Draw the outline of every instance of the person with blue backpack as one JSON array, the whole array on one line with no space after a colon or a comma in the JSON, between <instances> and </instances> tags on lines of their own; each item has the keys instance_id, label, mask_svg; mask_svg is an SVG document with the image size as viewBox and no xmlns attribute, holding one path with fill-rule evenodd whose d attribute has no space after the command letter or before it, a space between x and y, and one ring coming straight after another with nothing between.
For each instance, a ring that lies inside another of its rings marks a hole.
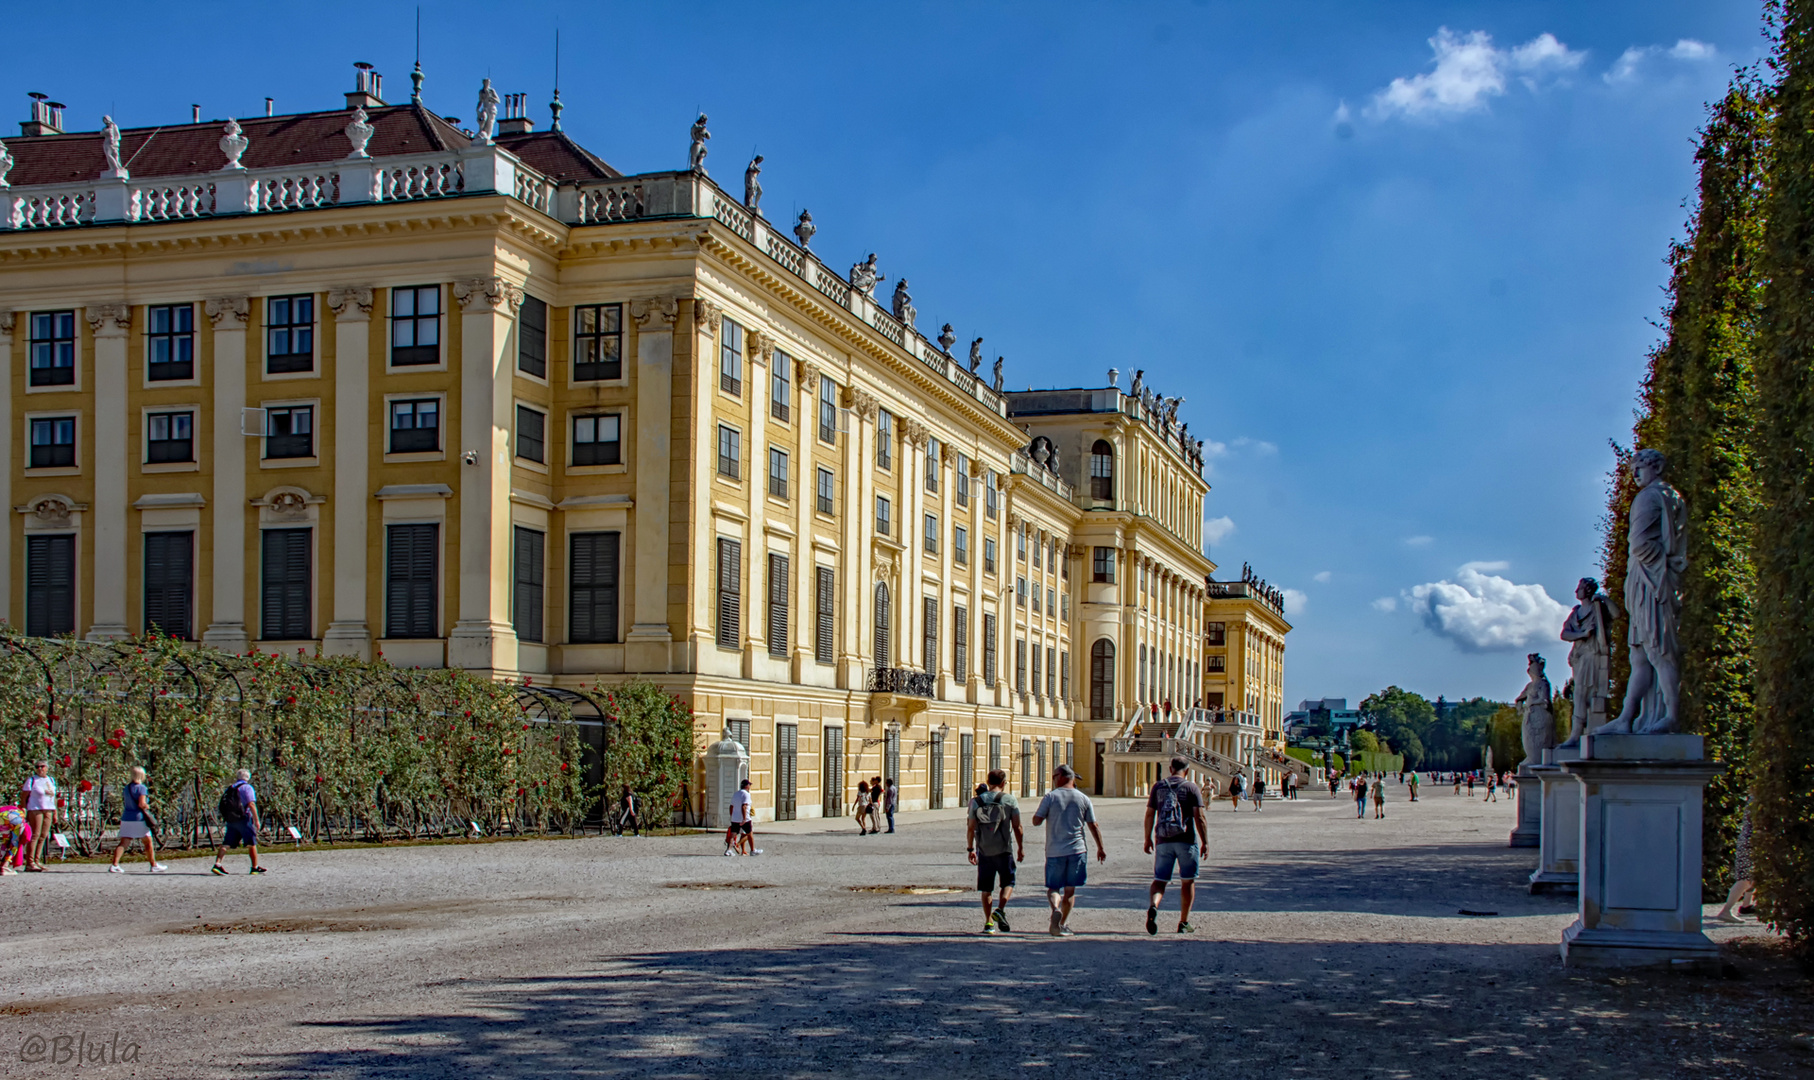
<instances>
[{"instance_id":1,"label":"person with blue backpack","mask_svg":"<svg viewBox=\"0 0 1814 1080\"><path fill-rule=\"evenodd\" d=\"M1181 757L1174 757L1169 764L1169 776L1156 782L1150 790L1144 825L1145 851L1155 855L1153 882L1150 887L1146 926L1149 936L1158 933L1158 909L1175 870L1181 878L1179 934L1189 933L1194 930L1189 921L1201 857L1207 857L1207 824L1204 799L1200 788L1187 778L1188 763Z\"/></svg>"},{"instance_id":2,"label":"person with blue backpack","mask_svg":"<svg viewBox=\"0 0 1814 1080\"><path fill-rule=\"evenodd\" d=\"M258 831L260 823L256 806L256 792L251 784L249 770L238 769L234 782L222 792L217 809L225 827L225 832L210 873L224 876L227 872L222 862L229 847L247 846L251 864L248 873L258 875L266 873L266 869L260 864L257 846Z\"/></svg>"}]
</instances>

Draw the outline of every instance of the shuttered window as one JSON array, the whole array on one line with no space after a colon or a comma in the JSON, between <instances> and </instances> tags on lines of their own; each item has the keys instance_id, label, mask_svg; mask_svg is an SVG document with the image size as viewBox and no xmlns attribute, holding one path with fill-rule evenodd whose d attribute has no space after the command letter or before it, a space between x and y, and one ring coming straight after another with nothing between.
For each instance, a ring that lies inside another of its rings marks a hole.
<instances>
[{"instance_id":1,"label":"shuttered window","mask_svg":"<svg viewBox=\"0 0 1814 1080\"><path fill-rule=\"evenodd\" d=\"M1026 644L1025 639L1015 639L1015 661L1014 690L1018 693L1024 694L1026 690Z\"/></svg>"},{"instance_id":2,"label":"shuttered window","mask_svg":"<svg viewBox=\"0 0 1814 1080\"><path fill-rule=\"evenodd\" d=\"M518 368L525 373L540 378L546 378L547 336L547 306L545 302L532 296L525 295L521 305L518 328Z\"/></svg>"},{"instance_id":3,"label":"shuttered window","mask_svg":"<svg viewBox=\"0 0 1814 1080\"><path fill-rule=\"evenodd\" d=\"M718 568L718 598L717 643L720 648L736 649L741 647L741 541L719 537L717 550Z\"/></svg>"},{"instance_id":4,"label":"shuttered window","mask_svg":"<svg viewBox=\"0 0 1814 1080\"><path fill-rule=\"evenodd\" d=\"M933 597L924 597L923 602L923 655L925 669L930 673L937 671L939 617L939 601Z\"/></svg>"},{"instance_id":5,"label":"shuttered window","mask_svg":"<svg viewBox=\"0 0 1814 1080\"><path fill-rule=\"evenodd\" d=\"M614 643L618 641L618 621L621 533L617 532L575 533L570 536L570 641L577 643Z\"/></svg>"},{"instance_id":6,"label":"shuttered window","mask_svg":"<svg viewBox=\"0 0 1814 1080\"><path fill-rule=\"evenodd\" d=\"M983 618L983 678L986 686L993 688L996 683L997 659L997 620L995 615L984 613Z\"/></svg>"},{"instance_id":7,"label":"shuttered window","mask_svg":"<svg viewBox=\"0 0 1814 1080\"><path fill-rule=\"evenodd\" d=\"M789 556L771 552L768 558L768 618L767 623L768 651L771 656L786 657L789 647Z\"/></svg>"},{"instance_id":8,"label":"shuttered window","mask_svg":"<svg viewBox=\"0 0 1814 1080\"><path fill-rule=\"evenodd\" d=\"M831 664L835 659L835 578L833 569L826 567L816 567L816 598L815 658L818 663Z\"/></svg>"},{"instance_id":9,"label":"shuttered window","mask_svg":"<svg viewBox=\"0 0 1814 1080\"><path fill-rule=\"evenodd\" d=\"M26 633L31 636L47 637L73 633L75 629L74 607L75 589L75 536L29 536L27 551Z\"/></svg>"},{"instance_id":10,"label":"shuttered window","mask_svg":"<svg viewBox=\"0 0 1814 1080\"><path fill-rule=\"evenodd\" d=\"M514 527L512 618L515 631L520 641L539 643L544 641L544 598L545 534L541 531L520 527Z\"/></svg>"},{"instance_id":11,"label":"shuttered window","mask_svg":"<svg viewBox=\"0 0 1814 1080\"><path fill-rule=\"evenodd\" d=\"M438 524L410 524L387 526L386 595L385 635L392 638L428 638L436 636L438 624Z\"/></svg>"},{"instance_id":12,"label":"shuttered window","mask_svg":"<svg viewBox=\"0 0 1814 1080\"><path fill-rule=\"evenodd\" d=\"M303 640L311 637L312 530L308 528L264 530L261 535L262 557L261 580L261 636L267 640Z\"/></svg>"},{"instance_id":13,"label":"shuttered window","mask_svg":"<svg viewBox=\"0 0 1814 1080\"><path fill-rule=\"evenodd\" d=\"M967 607L957 605L954 610L953 667L953 677L960 682L966 681L968 676L968 638Z\"/></svg>"},{"instance_id":14,"label":"shuttered window","mask_svg":"<svg viewBox=\"0 0 1814 1080\"><path fill-rule=\"evenodd\" d=\"M192 635L193 597L193 532L146 533L144 537L144 624L146 633L155 632L187 641Z\"/></svg>"},{"instance_id":15,"label":"shuttered window","mask_svg":"<svg viewBox=\"0 0 1814 1080\"><path fill-rule=\"evenodd\" d=\"M1046 696L1051 697L1056 697L1057 684L1057 666L1056 649L1048 647L1046 651Z\"/></svg>"},{"instance_id":16,"label":"shuttered window","mask_svg":"<svg viewBox=\"0 0 1814 1080\"><path fill-rule=\"evenodd\" d=\"M890 658L890 597L886 584L878 584L875 595L874 614L875 618L874 633L874 646L875 664L878 669L888 667Z\"/></svg>"}]
</instances>

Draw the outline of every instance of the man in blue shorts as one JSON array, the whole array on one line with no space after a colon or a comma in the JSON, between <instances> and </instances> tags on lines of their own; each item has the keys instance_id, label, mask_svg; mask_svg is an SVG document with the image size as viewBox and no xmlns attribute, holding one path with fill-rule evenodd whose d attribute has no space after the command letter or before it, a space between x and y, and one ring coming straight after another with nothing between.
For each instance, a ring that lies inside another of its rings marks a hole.
<instances>
[{"instance_id":1,"label":"man in blue shorts","mask_svg":"<svg viewBox=\"0 0 1814 1080\"><path fill-rule=\"evenodd\" d=\"M239 769L233 784L228 787L220 799L219 812L225 826L225 835L221 844L217 846L217 855L210 872L216 875L225 875L227 871L222 863L228 847L238 847L243 843L247 848L251 863L249 874L263 874L267 871L259 862L257 838L260 825L256 803L256 793L249 781L250 773L245 769Z\"/></svg>"},{"instance_id":2,"label":"man in blue shorts","mask_svg":"<svg viewBox=\"0 0 1814 1080\"><path fill-rule=\"evenodd\" d=\"M1087 846L1083 831L1086 826L1095 840L1099 862L1106 861L1106 853L1089 798L1074 786L1075 773L1069 765L1059 764L1053 774L1053 790L1044 796L1033 818L1034 826L1045 825L1045 881L1050 909L1049 933L1053 936L1069 936L1073 934L1066 924L1074 906L1076 889L1087 881Z\"/></svg>"},{"instance_id":3,"label":"man in blue shorts","mask_svg":"<svg viewBox=\"0 0 1814 1080\"><path fill-rule=\"evenodd\" d=\"M1182 757L1174 757L1169 764L1170 775L1154 784L1150 792L1143 831L1146 851L1155 855L1154 876L1149 892L1150 901L1145 926L1150 936L1158 933L1158 909L1175 869L1181 878L1179 934L1193 932L1189 917L1194 901L1194 887L1199 868L1199 856L1207 856L1207 826L1203 796L1199 787L1186 778L1187 763Z\"/></svg>"}]
</instances>

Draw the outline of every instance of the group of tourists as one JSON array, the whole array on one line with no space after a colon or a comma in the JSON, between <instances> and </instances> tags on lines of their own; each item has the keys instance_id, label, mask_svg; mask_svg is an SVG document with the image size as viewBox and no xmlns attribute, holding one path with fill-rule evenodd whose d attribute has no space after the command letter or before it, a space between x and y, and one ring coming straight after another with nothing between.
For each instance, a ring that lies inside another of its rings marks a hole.
<instances>
[{"instance_id":1,"label":"group of tourists","mask_svg":"<svg viewBox=\"0 0 1814 1080\"><path fill-rule=\"evenodd\" d=\"M0 805L0 874L45 872L44 852L53 840L63 846L54 829L64 810L64 801L48 760L41 760L19 789L19 805ZM168 867L157 860L156 841L157 824L144 767L132 766L122 800L121 819L108 873L125 873L122 860L136 840L142 843L150 874L166 873ZM219 799L218 810L225 831L210 872L215 875L228 874L223 862L228 849L245 845L250 856L250 874L263 874L267 871L259 862L257 839L260 823L249 771L241 768Z\"/></svg>"},{"instance_id":2,"label":"group of tourists","mask_svg":"<svg viewBox=\"0 0 1814 1080\"><path fill-rule=\"evenodd\" d=\"M859 781L855 798L851 807L852 814L859 824L859 836L882 832L881 821L885 816L887 825L886 832L895 833L894 818L898 808L898 783L893 777L884 781L882 777L877 776L867 781Z\"/></svg>"}]
</instances>

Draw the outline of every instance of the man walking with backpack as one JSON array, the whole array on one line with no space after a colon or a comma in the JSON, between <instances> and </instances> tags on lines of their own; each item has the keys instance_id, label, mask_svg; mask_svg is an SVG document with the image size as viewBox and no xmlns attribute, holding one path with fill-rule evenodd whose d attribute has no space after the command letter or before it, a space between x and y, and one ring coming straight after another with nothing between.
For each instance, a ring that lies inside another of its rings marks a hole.
<instances>
[{"instance_id":1,"label":"man walking with backpack","mask_svg":"<svg viewBox=\"0 0 1814 1080\"><path fill-rule=\"evenodd\" d=\"M1016 879L1016 863L1024 860L1024 840L1017 801L1005 791L1007 776L1005 770L995 769L987 774L988 789L971 800L968 813L967 848L969 861L978 868L978 890L981 894L985 918L984 935L1010 931L1004 909L1011 898ZM999 904L992 901L997 880L1001 883Z\"/></svg>"},{"instance_id":2,"label":"man walking with backpack","mask_svg":"<svg viewBox=\"0 0 1814 1080\"><path fill-rule=\"evenodd\" d=\"M1204 799L1200 788L1186 777L1187 763L1182 757L1174 757L1169 764L1170 775L1154 784L1150 792L1144 825L1145 851L1155 855L1153 882L1150 887L1146 926L1149 935L1157 935L1159 906L1175 869L1181 880L1178 934L1193 932L1189 917L1193 905L1195 880L1199 870L1199 856L1207 856L1207 824Z\"/></svg>"},{"instance_id":3,"label":"man walking with backpack","mask_svg":"<svg viewBox=\"0 0 1814 1080\"><path fill-rule=\"evenodd\" d=\"M267 871L259 863L257 844L259 821L256 806L256 791L249 782L249 771L243 768L237 771L236 779L221 795L217 809L225 825L225 834L217 852L211 873L225 876L228 872L221 863L228 848L238 846L243 842L247 847L251 862L250 874L263 874Z\"/></svg>"}]
</instances>

